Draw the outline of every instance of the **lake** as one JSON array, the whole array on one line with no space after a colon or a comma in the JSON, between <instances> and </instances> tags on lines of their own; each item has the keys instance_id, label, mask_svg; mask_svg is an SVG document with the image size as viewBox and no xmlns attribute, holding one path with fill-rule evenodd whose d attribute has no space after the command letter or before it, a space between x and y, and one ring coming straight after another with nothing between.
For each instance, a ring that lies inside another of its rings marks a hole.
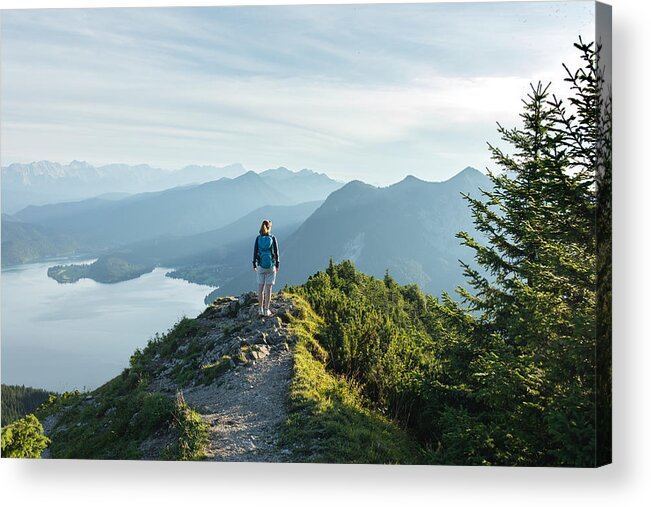
<instances>
[{"instance_id":1,"label":"lake","mask_svg":"<svg viewBox=\"0 0 651 507\"><path fill-rule=\"evenodd\" d=\"M159 268L136 279L114 284L101 284L85 278L74 284L61 284L47 277L47 268L59 262L28 264L1 270L1 379L3 384L16 384L43 388L56 391L93 389L120 373L128 364L129 358L136 348L142 348L156 332L165 332L184 316L195 317L205 309L203 298L214 288L166 277L167 269Z\"/></svg>"}]
</instances>

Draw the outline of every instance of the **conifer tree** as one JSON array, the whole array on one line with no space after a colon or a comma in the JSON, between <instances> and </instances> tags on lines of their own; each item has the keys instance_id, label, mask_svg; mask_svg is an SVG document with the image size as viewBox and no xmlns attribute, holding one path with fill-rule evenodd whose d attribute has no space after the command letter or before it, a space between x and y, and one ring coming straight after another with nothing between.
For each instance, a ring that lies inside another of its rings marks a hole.
<instances>
[{"instance_id":1,"label":"conifer tree","mask_svg":"<svg viewBox=\"0 0 651 507\"><path fill-rule=\"evenodd\" d=\"M612 92L606 77L606 69L602 61L602 47L591 43L584 43L580 37L575 46L581 53L584 67L573 72L564 65L567 75L566 79L574 93L568 100L574 113L568 112L562 101L554 97L553 104L558 113L558 130L566 133L566 146L571 155L574 171L578 173L592 173L595 179L596 215L591 217L596 228L596 325L596 365L597 369L596 390L597 412L597 464L610 463L612 456L611 414L612 406L612 376L611 367L612 345L612 136Z\"/></svg>"},{"instance_id":2,"label":"conifer tree","mask_svg":"<svg viewBox=\"0 0 651 507\"><path fill-rule=\"evenodd\" d=\"M465 264L464 269L473 291L460 291L480 317L473 346L477 355L469 379L475 378L475 397L489 407L499 407L484 425L493 442L502 442L514 452L493 452L494 458L511 462L515 457L542 460L539 464L590 466L595 464L595 386L596 252L595 215L599 193L596 185L599 161L608 166L608 155L599 155L608 141L606 124L609 107L604 106L597 51L580 41L576 46L581 52L585 65L574 73L568 72L573 94L569 99L573 114L568 113L561 100L549 97L549 86L534 85L524 102L521 128L507 129L498 124L498 131L512 149L512 155L489 145L493 160L504 172L490 175L494 189L483 193L483 200L466 197L472 210L477 230L486 236L488 244L480 244L466 233L458 234L465 244L474 249L477 262L487 271L487 276Z\"/></svg>"}]
</instances>

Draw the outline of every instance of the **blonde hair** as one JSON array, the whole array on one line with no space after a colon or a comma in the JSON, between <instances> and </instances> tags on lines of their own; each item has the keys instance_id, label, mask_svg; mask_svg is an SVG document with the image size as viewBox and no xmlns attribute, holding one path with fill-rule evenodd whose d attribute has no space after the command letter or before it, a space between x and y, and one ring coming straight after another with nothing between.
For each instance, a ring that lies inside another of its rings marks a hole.
<instances>
[{"instance_id":1,"label":"blonde hair","mask_svg":"<svg viewBox=\"0 0 651 507\"><path fill-rule=\"evenodd\" d=\"M272 225L272 221L267 219L266 219L262 222L259 232L262 235L269 235Z\"/></svg>"}]
</instances>

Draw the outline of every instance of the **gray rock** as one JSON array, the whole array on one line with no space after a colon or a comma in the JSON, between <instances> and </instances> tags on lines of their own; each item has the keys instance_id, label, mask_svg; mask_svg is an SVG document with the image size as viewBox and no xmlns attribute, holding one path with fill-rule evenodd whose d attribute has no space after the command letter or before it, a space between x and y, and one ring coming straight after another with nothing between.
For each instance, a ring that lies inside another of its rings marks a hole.
<instances>
[{"instance_id":1,"label":"gray rock","mask_svg":"<svg viewBox=\"0 0 651 507\"><path fill-rule=\"evenodd\" d=\"M227 354L225 355L233 356L239 354L240 350L240 347L239 343L233 343L228 349Z\"/></svg>"},{"instance_id":2,"label":"gray rock","mask_svg":"<svg viewBox=\"0 0 651 507\"><path fill-rule=\"evenodd\" d=\"M257 294L254 292L249 292L242 294L238 299L239 304L242 306L248 306L252 304L257 301Z\"/></svg>"},{"instance_id":3,"label":"gray rock","mask_svg":"<svg viewBox=\"0 0 651 507\"><path fill-rule=\"evenodd\" d=\"M270 347L266 345L261 345L263 346L256 346L256 349L255 349L251 351L251 356L252 356L254 360L261 360L268 356L270 352Z\"/></svg>"},{"instance_id":4,"label":"gray rock","mask_svg":"<svg viewBox=\"0 0 651 507\"><path fill-rule=\"evenodd\" d=\"M275 330L267 334L267 342L273 345L276 345L286 340L286 335L282 334L276 330Z\"/></svg>"},{"instance_id":5,"label":"gray rock","mask_svg":"<svg viewBox=\"0 0 651 507\"><path fill-rule=\"evenodd\" d=\"M267 344L268 342L267 335L268 334L262 331L258 331L257 333L253 334L249 340L248 340L250 344Z\"/></svg>"},{"instance_id":6,"label":"gray rock","mask_svg":"<svg viewBox=\"0 0 651 507\"><path fill-rule=\"evenodd\" d=\"M265 327L269 328L278 329L282 327L282 321L279 317L275 316L274 316L267 318L265 321Z\"/></svg>"}]
</instances>

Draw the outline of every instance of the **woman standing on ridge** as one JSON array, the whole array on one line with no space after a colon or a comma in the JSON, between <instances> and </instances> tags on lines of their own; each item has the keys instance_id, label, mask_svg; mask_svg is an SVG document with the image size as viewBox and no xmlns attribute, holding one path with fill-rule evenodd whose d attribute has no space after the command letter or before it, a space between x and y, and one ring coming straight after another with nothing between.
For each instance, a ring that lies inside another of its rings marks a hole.
<instances>
[{"instance_id":1,"label":"woman standing on ridge","mask_svg":"<svg viewBox=\"0 0 651 507\"><path fill-rule=\"evenodd\" d=\"M262 223L254 245L253 262L253 268L257 275L258 289L259 315L266 316L271 316L270 306L272 287L275 282L276 274L279 268L279 253L277 239L270 233L273 221L265 219Z\"/></svg>"}]
</instances>

